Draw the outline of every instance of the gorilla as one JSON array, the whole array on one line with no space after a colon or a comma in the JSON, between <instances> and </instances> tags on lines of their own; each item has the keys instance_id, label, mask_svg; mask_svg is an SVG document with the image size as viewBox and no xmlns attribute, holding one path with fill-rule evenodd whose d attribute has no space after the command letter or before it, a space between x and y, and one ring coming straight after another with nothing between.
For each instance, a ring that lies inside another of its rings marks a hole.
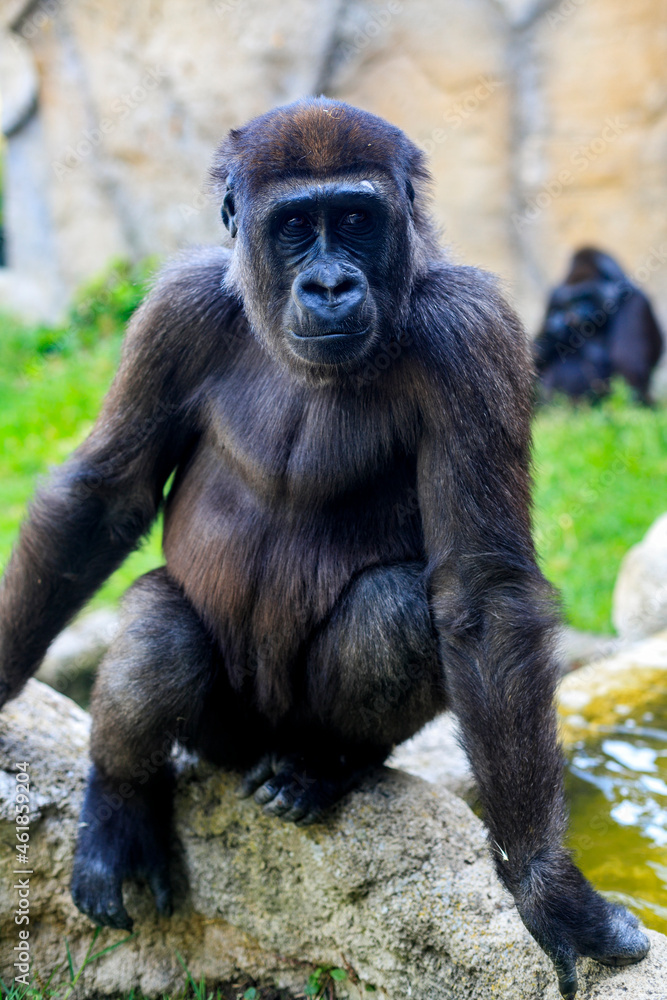
<instances>
[{"instance_id":1,"label":"gorilla","mask_svg":"<svg viewBox=\"0 0 667 1000\"><path fill-rule=\"evenodd\" d=\"M662 353L662 335L648 299L628 278L613 257L593 248L584 248L575 253L564 281L552 292L542 328L534 343L534 357L544 395L548 398L559 391L574 399L586 398L596 401L609 393L611 376L620 374L633 389L638 400L646 404L650 402L648 392L650 377Z\"/></svg>"},{"instance_id":2,"label":"gorilla","mask_svg":"<svg viewBox=\"0 0 667 1000\"><path fill-rule=\"evenodd\" d=\"M456 713L481 796L496 870L530 932L554 962L563 997L574 997L578 955L616 966L640 960L650 947L634 916L600 896L576 868L563 844L566 822L554 695L558 669L554 638L558 623L553 596L536 563L530 519L530 427L533 369L521 325L485 273L451 263L437 242L424 197L429 178L422 153L396 126L338 101L319 97L278 108L229 133L217 151L211 176L234 247L192 250L167 267L129 326L120 367L91 434L36 496L7 569L0 597L0 704L17 693L61 628L138 543L162 508L164 566L137 580L126 595L121 629L100 668L92 698L92 762L74 862L72 893L77 906L99 924L130 929L122 893L124 879L146 879L161 914L172 912L168 852L173 781L169 752L179 740L212 762L244 773L243 790L274 816L300 823L314 822L390 752L446 707Z\"/></svg>"}]
</instances>

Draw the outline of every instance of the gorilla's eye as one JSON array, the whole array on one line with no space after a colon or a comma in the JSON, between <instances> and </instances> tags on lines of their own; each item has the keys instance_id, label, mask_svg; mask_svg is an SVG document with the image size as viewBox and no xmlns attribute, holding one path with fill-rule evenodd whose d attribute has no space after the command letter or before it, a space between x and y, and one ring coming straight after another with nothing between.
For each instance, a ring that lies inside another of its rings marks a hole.
<instances>
[{"instance_id":1,"label":"gorilla's eye","mask_svg":"<svg viewBox=\"0 0 667 1000\"><path fill-rule=\"evenodd\" d=\"M282 224L281 229L286 235L297 236L303 236L311 229L309 219L304 215L296 214L285 219Z\"/></svg>"},{"instance_id":2,"label":"gorilla's eye","mask_svg":"<svg viewBox=\"0 0 667 1000\"><path fill-rule=\"evenodd\" d=\"M340 219L338 225L339 230L342 236L352 240L356 238L365 238L369 237L374 233L376 225L376 220L372 214L361 209L346 212Z\"/></svg>"},{"instance_id":3,"label":"gorilla's eye","mask_svg":"<svg viewBox=\"0 0 667 1000\"><path fill-rule=\"evenodd\" d=\"M368 224L369 218L366 212L362 211L355 211L346 214L341 221L341 225L348 228L358 228L363 227Z\"/></svg>"}]
</instances>

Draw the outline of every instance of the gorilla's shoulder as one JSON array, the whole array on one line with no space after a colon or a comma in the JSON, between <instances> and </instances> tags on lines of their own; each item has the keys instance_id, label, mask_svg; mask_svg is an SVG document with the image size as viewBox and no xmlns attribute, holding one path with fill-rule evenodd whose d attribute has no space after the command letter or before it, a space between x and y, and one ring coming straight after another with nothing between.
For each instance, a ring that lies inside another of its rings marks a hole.
<instances>
[{"instance_id":1,"label":"gorilla's shoulder","mask_svg":"<svg viewBox=\"0 0 667 1000\"><path fill-rule=\"evenodd\" d=\"M520 320L503 295L496 276L481 269L442 261L421 275L415 282L412 313L416 338L422 342L426 351L429 346L436 354L444 350L450 357L453 351L472 355L501 353L506 356L511 345L522 354L526 351L527 338Z\"/></svg>"},{"instance_id":2,"label":"gorilla's shoulder","mask_svg":"<svg viewBox=\"0 0 667 1000\"><path fill-rule=\"evenodd\" d=\"M166 262L158 272L153 282L148 301L158 306L165 306L177 315L206 313L212 310L240 308L238 298L227 286L226 281L231 259L231 251L223 247L201 246L183 251Z\"/></svg>"},{"instance_id":3,"label":"gorilla's shoulder","mask_svg":"<svg viewBox=\"0 0 667 1000\"><path fill-rule=\"evenodd\" d=\"M157 272L147 296L135 314L127 334L127 341L165 347L187 344L197 350L203 340L220 340L220 333L232 331L238 337L246 326L242 305L237 295L227 287L226 281L231 255L229 250L219 247L195 247L182 252L170 260Z\"/></svg>"},{"instance_id":4,"label":"gorilla's shoulder","mask_svg":"<svg viewBox=\"0 0 667 1000\"><path fill-rule=\"evenodd\" d=\"M425 273L416 285L412 313L414 354L433 385L439 385L448 394L472 391L478 397L499 406L526 407L531 397L533 372L527 336L519 319L500 291L495 276L474 267L443 264Z\"/></svg>"}]
</instances>

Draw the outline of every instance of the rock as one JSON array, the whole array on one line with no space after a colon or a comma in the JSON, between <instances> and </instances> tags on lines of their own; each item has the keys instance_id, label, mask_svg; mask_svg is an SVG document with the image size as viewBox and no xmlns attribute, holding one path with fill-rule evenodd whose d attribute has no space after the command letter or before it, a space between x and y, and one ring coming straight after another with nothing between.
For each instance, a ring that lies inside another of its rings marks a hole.
<instances>
[{"instance_id":1,"label":"rock","mask_svg":"<svg viewBox=\"0 0 667 1000\"><path fill-rule=\"evenodd\" d=\"M581 729L614 724L617 718L618 706L627 706L628 710L648 702L667 689L667 630L638 643L609 658L597 661L570 673L562 680L558 690L558 703L563 722L563 734L566 744L581 738Z\"/></svg>"},{"instance_id":2,"label":"rock","mask_svg":"<svg viewBox=\"0 0 667 1000\"><path fill-rule=\"evenodd\" d=\"M667 627L667 514L663 514L651 527L641 542L629 550L622 562L614 588L612 615L613 623L621 637L635 640L644 638Z\"/></svg>"},{"instance_id":3,"label":"rock","mask_svg":"<svg viewBox=\"0 0 667 1000\"><path fill-rule=\"evenodd\" d=\"M89 966L80 983L81 996L126 995L134 987L150 997L181 990L185 977L175 953L181 953L194 977L206 976L208 984L249 974L257 981L301 988L312 968L326 963L347 969L349 978L336 986L337 996L361 1000L370 985L385 999L486 1000L491 996L528 1000L558 1000L551 965L524 929L511 901L496 882L486 850L483 826L463 802L445 790L388 768L351 795L324 824L302 829L266 818L252 801L240 801L234 794L236 778L185 758L180 761L176 813L176 913L170 920L157 918L145 888L130 887L127 901L136 918L136 937ZM0 758L0 838L8 855L15 845L12 817L17 762L30 762L32 797L30 833L30 945L34 972L47 975L64 957L64 938L69 942L76 968L93 935L91 925L72 905L68 891L70 866L86 769L87 715L64 697L34 679L1 715ZM588 960L580 962L581 996L593 1000L663 997L667 965L667 939L651 931L652 951L645 963L622 970L605 969ZM16 882L0 880L1 975L8 981L13 977L11 942L18 941ZM95 946L101 948L124 938L120 932L104 931Z\"/></svg>"},{"instance_id":4,"label":"rock","mask_svg":"<svg viewBox=\"0 0 667 1000\"><path fill-rule=\"evenodd\" d=\"M39 129L26 145L19 131L7 148L5 168L6 222L9 266L21 274L47 274L68 292L104 268L113 257L140 258L201 241L218 242L224 237L217 206L207 197L207 173L213 150L226 130L271 107L317 89L334 29L337 0L296 0L267 7L258 0L212 0L193 9L185 0L170 0L163 8L124 0L116 5L101 5L95 0L70 0L66 3L39 4L14 25L14 36L29 47L40 68ZM41 247L45 244L51 253L45 267ZM45 175L35 184L36 163Z\"/></svg>"},{"instance_id":5,"label":"rock","mask_svg":"<svg viewBox=\"0 0 667 1000\"><path fill-rule=\"evenodd\" d=\"M36 109L38 92L38 79L33 57L28 45L23 39L11 32L1 32L0 37L0 90L2 94L1 115L1 126L3 135L7 137L22 127Z\"/></svg>"},{"instance_id":6,"label":"rock","mask_svg":"<svg viewBox=\"0 0 667 1000\"><path fill-rule=\"evenodd\" d=\"M559 645L560 654L564 672L575 670L589 663L609 657L631 646L633 642L611 635L604 635L581 631L565 626L561 631Z\"/></svg>"},{"instance_id":7,"label":"rock","mask_svg":"<svg viewBox=\"0 0 667 1000\"><path fill-rule=\"evenodd\" d=\"M477 798L476 787L468 761L458 741L458 726L456 718L450 713L444 713L425 726L416 736L397 747L388 761L389 766L398 768L429 782L445 788L472 804Z\"/></svg>"},{"instance_id":8,"label":"rock","mask_svg":"<svg viewBox=\"0 0 667 1000\"><path fill-rule=\"evenodd\" d=\"M500 274L506 282L515 280L517 263L507 223L511 183L508 159L497 154L506 140L510 114L511 89L507 71L506 35L502 15L482 0L453 0L445 5L420 0L408 3L359 5L365 12L347 50L347 60L331 78L332 94L390 119L406 131L428 154L437 183L434 192L434 208L438 223L446 229L446 238L466 262L486 267ZM380 31L370 37L374 20L383 9L390 14Z\"/></svg>"},{"instance_id":9,"label":"rock","mask_svg":"<svg viewBox=\"0 0 667 1000\"><path fill-rule=\"evenodd\" d=\"M0 12L0 28L8 28L12 27L19 22L33 4L31 0L4 0Z\"/></svg>"},{"instance_id":10,"label":"rock","mask_svg":"<svg viewBox=\"0 0 667 1000\"><path fill-rule=\"evenodd\" d=\"M665 349L662 357L652 376L649 389L650 398L655 403L659 405L667 405L667 344L665 344Z\"/></svg>"},{"instance_id":11,"label":"rock","mask_svg":"<svg viewBox=\"0 0 667 1000\"><path fill-rule=\"evenodd\" d=\"M518 242L521 261L521 291L527 314L532 314L533 294L561 280L573 249L593 244L611 252L654 300L664 326L667 319L667 204L664 187L667 177L657 181L667 154L667 106L657 77L667 58L667 37L658 24L665 16L651 0L639 0L630 7L622 0L551 0L528 31L516 34L513 53L517 75L517 95L512 142L514 151L516 204L509 217Z\"/></svg>"},{"instance_id":12,"label":"rock","mask_svg":"<svg viewBox=\"0 0 667 1000\"><path fill-rule=\"evenodd\" d=\"M32 277L29 272L7 267L0 267L0 311L16 316L25 323L48 323L61 314L67 305L67 297L62 286L53 275L39 271Z\"/></svg>"},{"instance_id":13,"label":"rock","mask_svg":"<svg viewBox=\"0 0 667 1000\"><path fill-rule=\"evenodd\" d=\"M95 671L111 641L118 625L118 613L108 608L94 611L82 616L60 634L50 646L37 674L37 678L73 698L79 703L86 703Z\"/></svg>"},{"instance_id":14,"label":"rock","mask_svg":"<svg viewBox=\"0 0 667 1000\"><path fill-rule=\"evenodd\" d=\"M346 56L329 80L332 94L390 119L402 128L427 152L436 181L433 205L437 221L445 229L446 239L464 261L497 271L507 283L517 279L517 263L512 235L507 223L510 208L511 174L508 158L498 153L506 144L511 114L512 87L508 71L508 33L503 13L483 0L451 0L445 5L422 0L403 3L352 4L357 11L355 30L340 43Z\"/></svg>"}]
</instances>

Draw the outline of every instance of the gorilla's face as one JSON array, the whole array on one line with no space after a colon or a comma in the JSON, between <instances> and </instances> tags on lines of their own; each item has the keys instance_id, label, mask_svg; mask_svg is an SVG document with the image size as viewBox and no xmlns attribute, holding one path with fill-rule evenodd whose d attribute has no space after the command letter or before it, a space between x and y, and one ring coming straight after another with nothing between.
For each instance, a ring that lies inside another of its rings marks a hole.
<instances>
[{"instance_id":1,"label":"gorilla's face","mask_svg":"<svg viewBox=\"0 0 667 1000\"><path fill-rule=\"evenodd\" d=\"M295 370L322 377L337 370L356 368L388 329L395 331L412 278L410 262L410 213L399 197L392 197L389 179L348 177L319 183L309 179L301 183L292 182L258 197L249 212L239 212L237 258L234 269L252 327L269 349Z\"/></svg>"}]
</instances>

